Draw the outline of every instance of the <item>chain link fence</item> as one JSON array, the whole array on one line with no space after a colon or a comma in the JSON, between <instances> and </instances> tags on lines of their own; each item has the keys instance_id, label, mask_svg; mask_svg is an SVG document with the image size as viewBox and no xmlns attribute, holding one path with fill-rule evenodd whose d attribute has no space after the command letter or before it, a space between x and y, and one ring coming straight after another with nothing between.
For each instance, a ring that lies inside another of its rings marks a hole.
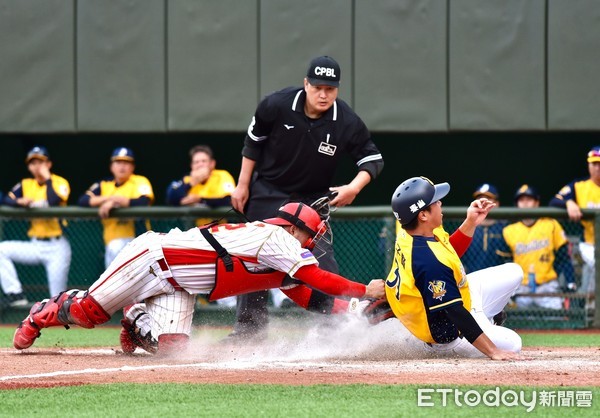
<instances>
[{"instance_id":1,"label":"chain link fence","mask_svg":"<svg viewBox=\"0 0 600 418\"><path fill-rule=\"evenodd\" d=\"M560 223L564 230L568 240L568 253L575 272L575 280L578 290L574 292L567 290L567 284L565 278L562 274L558 276L559 288L557 292L540 292L519 290L511 299L506 309L508 315L508 319L505 325L511 328L530 329L566 329L587 328L591 326L593 321L594 294L586 290L588 281L593 279L594 270L587 270L580 254L579 247L581 229L579 225L563 219ZM445 219L444 224L446 230L451 233L461 225L463 219ZM561 305L560 309L537 306L536 302L550 298L555 298L556 303ZM531 306L523 307L518 304L520 298L527 298L533 302ZM509 224L518 221L515 219L507 218L502 220ZM527 277L528 272L524 271L524 276Z\"/></svg>"},{"instance_id":2,"label":"chain link fence","mask_svg":"<svg viewBox=\"0 0 600 418\"><path fill-rule=\"evenodd\" d=\"M387 207L353 207L338 210L332 213L331 223L334 234L334 247L341 274L350 279L365 283L375 278L386 278L393 260L396 223ZM31 218L44 218L60 217L65 225L64 234L70 244L72 252L68 276L68 288L87 289L104 270L104 243L102 237L102 226L95 209L71 207L23 210L0 206L0 242L28 241L27 233ZM558 293L554 295L563 299L563 309L519 308L513 303L507 307L508 319L506 325L512 328L549 329L564 328L584 328L600 326L594 307L595 293L580 291L585 280L596 280L594 271L586 273L578 248L580 225L567 220L564 211L552 209L528 210L528 217L553 216L561 222L569 239L570 255L575 271L579 290L574 293ZM124 219L135 219L137 233L145 231L148 223L153 231L166 232L173 228L187 229L194 226L198 218L218 219L223 218L233 222L241 221L238 216L223 209L213 210L190 208L151 207L118 209L114 211L114 216ZM22 284L25 296L29 302L41 300L50 296L46 271L42 265L29 265L15 262L18 277ZM444 207L444 227L450 234L458 227L464 218L466 208ZM0 306L0 321L14 323L26 315L27 307L12 307L5 303ZM523 216L523 210L503 208L496 208L489 216L513 222ZM586 217L593 218L593 213L585 212Z\"/></svg>"}]
</instances>

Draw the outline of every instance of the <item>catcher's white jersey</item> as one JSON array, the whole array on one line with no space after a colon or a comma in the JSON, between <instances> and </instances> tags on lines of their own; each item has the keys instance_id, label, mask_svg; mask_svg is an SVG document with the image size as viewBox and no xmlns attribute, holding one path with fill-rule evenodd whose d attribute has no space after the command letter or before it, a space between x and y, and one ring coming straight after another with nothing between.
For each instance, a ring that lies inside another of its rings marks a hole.
<instances>
[{"instance_id":1,"label":"catcher's white jersey","mask_svg":"<svg viewBox=\"0 0 600 418\"><path fill-rule=\"evenodd\" d=\"M214 249L205 239L198 228L193 228L187 231L173 230L166 234L147 232L129 243L94 284L90 287L89 292L110 315L125 305L141 301L162 294L169 294L179 287L189 294L209 293L215 285L216 263L217 255ZM214 226L210 230L217 240L232 256L236 256L243 260L249 269L258 271L271 268L293 276L302 266L319 263L310 251L301 247L300 242L280 227L256 221L242 224L223 224Z\"/></svg>"},{"instance_id":2,"label":"catcher's white jersey","mask_svg":"<svg viewBox=\"0 0 600 418\"><path fill-rule=\"evenodd\" d=\"M299 242L281 227L259 222L237 224L222 224L213 226L210 230L215 239L232 255L241 258L251 271L265 270L269 268L286 273L293 276L300 267L312 264L317 264L317 260L310 251L301 247ZM213 289L215 281L215 269L216 253L212 246L205 240L197 227L186 231L174 230L160 237L160 243L167 263L175 280L179 285L190 293L206 293Z\"/></svg>"}]
</instances>

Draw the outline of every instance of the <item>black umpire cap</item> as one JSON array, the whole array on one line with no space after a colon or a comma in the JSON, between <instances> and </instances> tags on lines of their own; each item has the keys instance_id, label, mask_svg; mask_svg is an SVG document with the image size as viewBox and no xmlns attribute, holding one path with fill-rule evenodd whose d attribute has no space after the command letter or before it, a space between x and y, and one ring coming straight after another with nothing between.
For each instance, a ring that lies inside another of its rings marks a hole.
<instances>
[{"instance_id":1,"label":"black umpire cap","mask_svg":"<svg viewBox=\"0 0 600 418\"><path fill-rule=\"evenodd\" d=\"M312 86L326 85L334 87L339 87L341 75L340 65L332 58L328 56L322 56L313 59L310 63L307 73L307 80Z\"/></svg>"}]
</instances>

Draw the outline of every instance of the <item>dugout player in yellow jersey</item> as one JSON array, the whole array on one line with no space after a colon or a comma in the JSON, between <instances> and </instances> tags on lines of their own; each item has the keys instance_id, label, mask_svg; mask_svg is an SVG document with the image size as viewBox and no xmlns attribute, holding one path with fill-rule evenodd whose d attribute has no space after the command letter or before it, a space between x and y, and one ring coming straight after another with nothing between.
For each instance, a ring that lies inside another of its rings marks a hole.
<instances>
[{"instance_id":1,"label":"dugout player in yellow jersey","mask_svg":"<svg viewBox=\"0 0 600 418\"><path fill-rule=\"evenodd\" d=\"M216 161L212 149L206 145L196 145L189 150L191 162L189 175L184 176L181 180L174 181L168 186L166 196L167 204L174 206L194 206L210 208L225 207L231 207L231 194L235 187L235 181L230 173L226 170L216 169ZM237 299L234 295L227 298L218 299L216 303L223 306L234 307ZM213 219L199 218L195 222L198 227L210 223Z\"/></svg>"},{"instance_id":2,"label":"dugout player in yellow jersey","mask_svg":"<svg viewBox=\"0 0 600 418\"><path fill-rule=\"evenodd\" d=\"M579 245L579 249L582 257L585 262L582 275L581 291L586 292L593 293L595 289L595 270L594 237L594 227L593 220L583 220L581 209L600 209L600 146L595 146L587 153L587 162L589 178L585 178L577 179L564 186L554 197L550 202L550 206L566 208L570 219L577 222L581 221L583 228L583 241Z\"/></svg>"},{"instance_id":3,"label":"dugout player in yellow jersey","mask_svg":"<svg viewBox=\"0 0 600 418\"><path fill-rule=\"evenodd\" d=\"M34 265L43 264L46 271L50 295L66 290L71 259L71 248L68 240L64 237L62 226L59 220L55 218L40 218L31 220L31 225L28 231L29 241L5 241L0 243L0 281L5 297L3 305L11 307L27 306L28 302L23 292L22 286L13 263ZM14 207L27 208L61 206L66 205L70 192L70 186L67 180L51 172L52 162L46 148L41 146L35 146L27 154L25 162L33 178L25 178L15 185L5 198L4 203Z\"/></svg>"},{"instance_id":4,"label":"dugout player in yellow jersey","mask_svg":"<svg viewBox=\"0 0 600 418\"><path fill-rule=\"evenodd\" d=\"M231 206L231 194L235 187L235 181L230 173L225 170L216 169L216 161L212 149L206 145L197 145L190 150L191 168L190 174L185 176L180 180L174 181L168 186L166 196L167 204L174 206L201 206L213 208ZM212 221L200 219L196 221L198 227Z\"/></svg>"},{"instance_id":5,"label":"dugout player in yellow jersey","mask_svg":"<svg viewBox=\"0 0 600 418\"><path fill-rule=\"evenodd\" d=\"M110 169L112 176L93 184L79 200L79 206L98 207L99 215L102 219L104 230L103 236L105 244L105 266L107 267L122 249L136 237L134 220L115 218L110 218L110 212L113 208L137 206L150 206L154 200L154 193L150 182L146 177L134 174L135 166L135 157L131 148L119 147L114 150L111 157Z\"/></svg>"},{"instance_id":6,"label":"dugout player in yellow jersey","mask_svg":"<svg viewBox=\"0 0 600 418\"><path fill-rule=\"evenodd\" d=\"M459 257L467 250L476 227L484 220L494 204L486 198L475 199L467 209L466 219L451 237L442 227L442 209L441 200L451 190L448 183L434 184L426 177L413 177L400 184L392 196L392 208L395 216L402 226L397 236L392 268L386 280L386 292L387 300L394 314L405 328L413 335L421 348L432 354L446 356L479 357L484 355L494 360L520 359L521 339L513 330L493 324L493 318L502 311L522 279L523 274L519 266L513 263L492 267L466 275ZM399 322L391 318L380 325L395 327Z\"/></svg>"},{"instance_id":7,"label":"dugout player in yellow jersey","mask_svg":"<svg viewBox=\"0 0 600 418\"><path fill-rule=\"evenodd\" d=\"M568 251L568 242L563 229L557 219L545 218L524 219L506 226L502 233L507 248L505 248L512 256L514 262L520 265L524 273L524 279L516 293L556 293L560 291L558 277L562 273L566 281L566 290L574 292L576 288L574 271ZM524 184L517 189L514 198L516 205L520 208L535 208L540 206L540 196L535 187ZM550 309L562 309L564 300L560 297L533 297L520 296L515 298L518 307L529 307L533 305ZM530 288L529 277L530 273L534 276L535 283L534 288Z\"/></svg>"}]
</instances>

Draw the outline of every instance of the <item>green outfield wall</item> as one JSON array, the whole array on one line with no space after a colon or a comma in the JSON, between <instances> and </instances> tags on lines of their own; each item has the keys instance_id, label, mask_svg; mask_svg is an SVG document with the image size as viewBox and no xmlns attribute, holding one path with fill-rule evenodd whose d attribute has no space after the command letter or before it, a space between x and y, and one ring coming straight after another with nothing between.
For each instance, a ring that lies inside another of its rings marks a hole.
<instances>
[{"instance_id":1,"label":"green outfield wall","mask_svg":"<svg viewBox=\"0 0 600 418\"><path fill-rule=\"evenodd\" d=\"M340 95L354 107L374 131L439 132L462 130L587 130L599 128L600 89L598 44L600 39L600 3L595 0L327 0L176 0L0 0L0 132L123 132L244 131L255 103L265 94L283 86L300 83L312 56L331 55L339 61L343 72Z\"/></svg>"}]
</instances>

